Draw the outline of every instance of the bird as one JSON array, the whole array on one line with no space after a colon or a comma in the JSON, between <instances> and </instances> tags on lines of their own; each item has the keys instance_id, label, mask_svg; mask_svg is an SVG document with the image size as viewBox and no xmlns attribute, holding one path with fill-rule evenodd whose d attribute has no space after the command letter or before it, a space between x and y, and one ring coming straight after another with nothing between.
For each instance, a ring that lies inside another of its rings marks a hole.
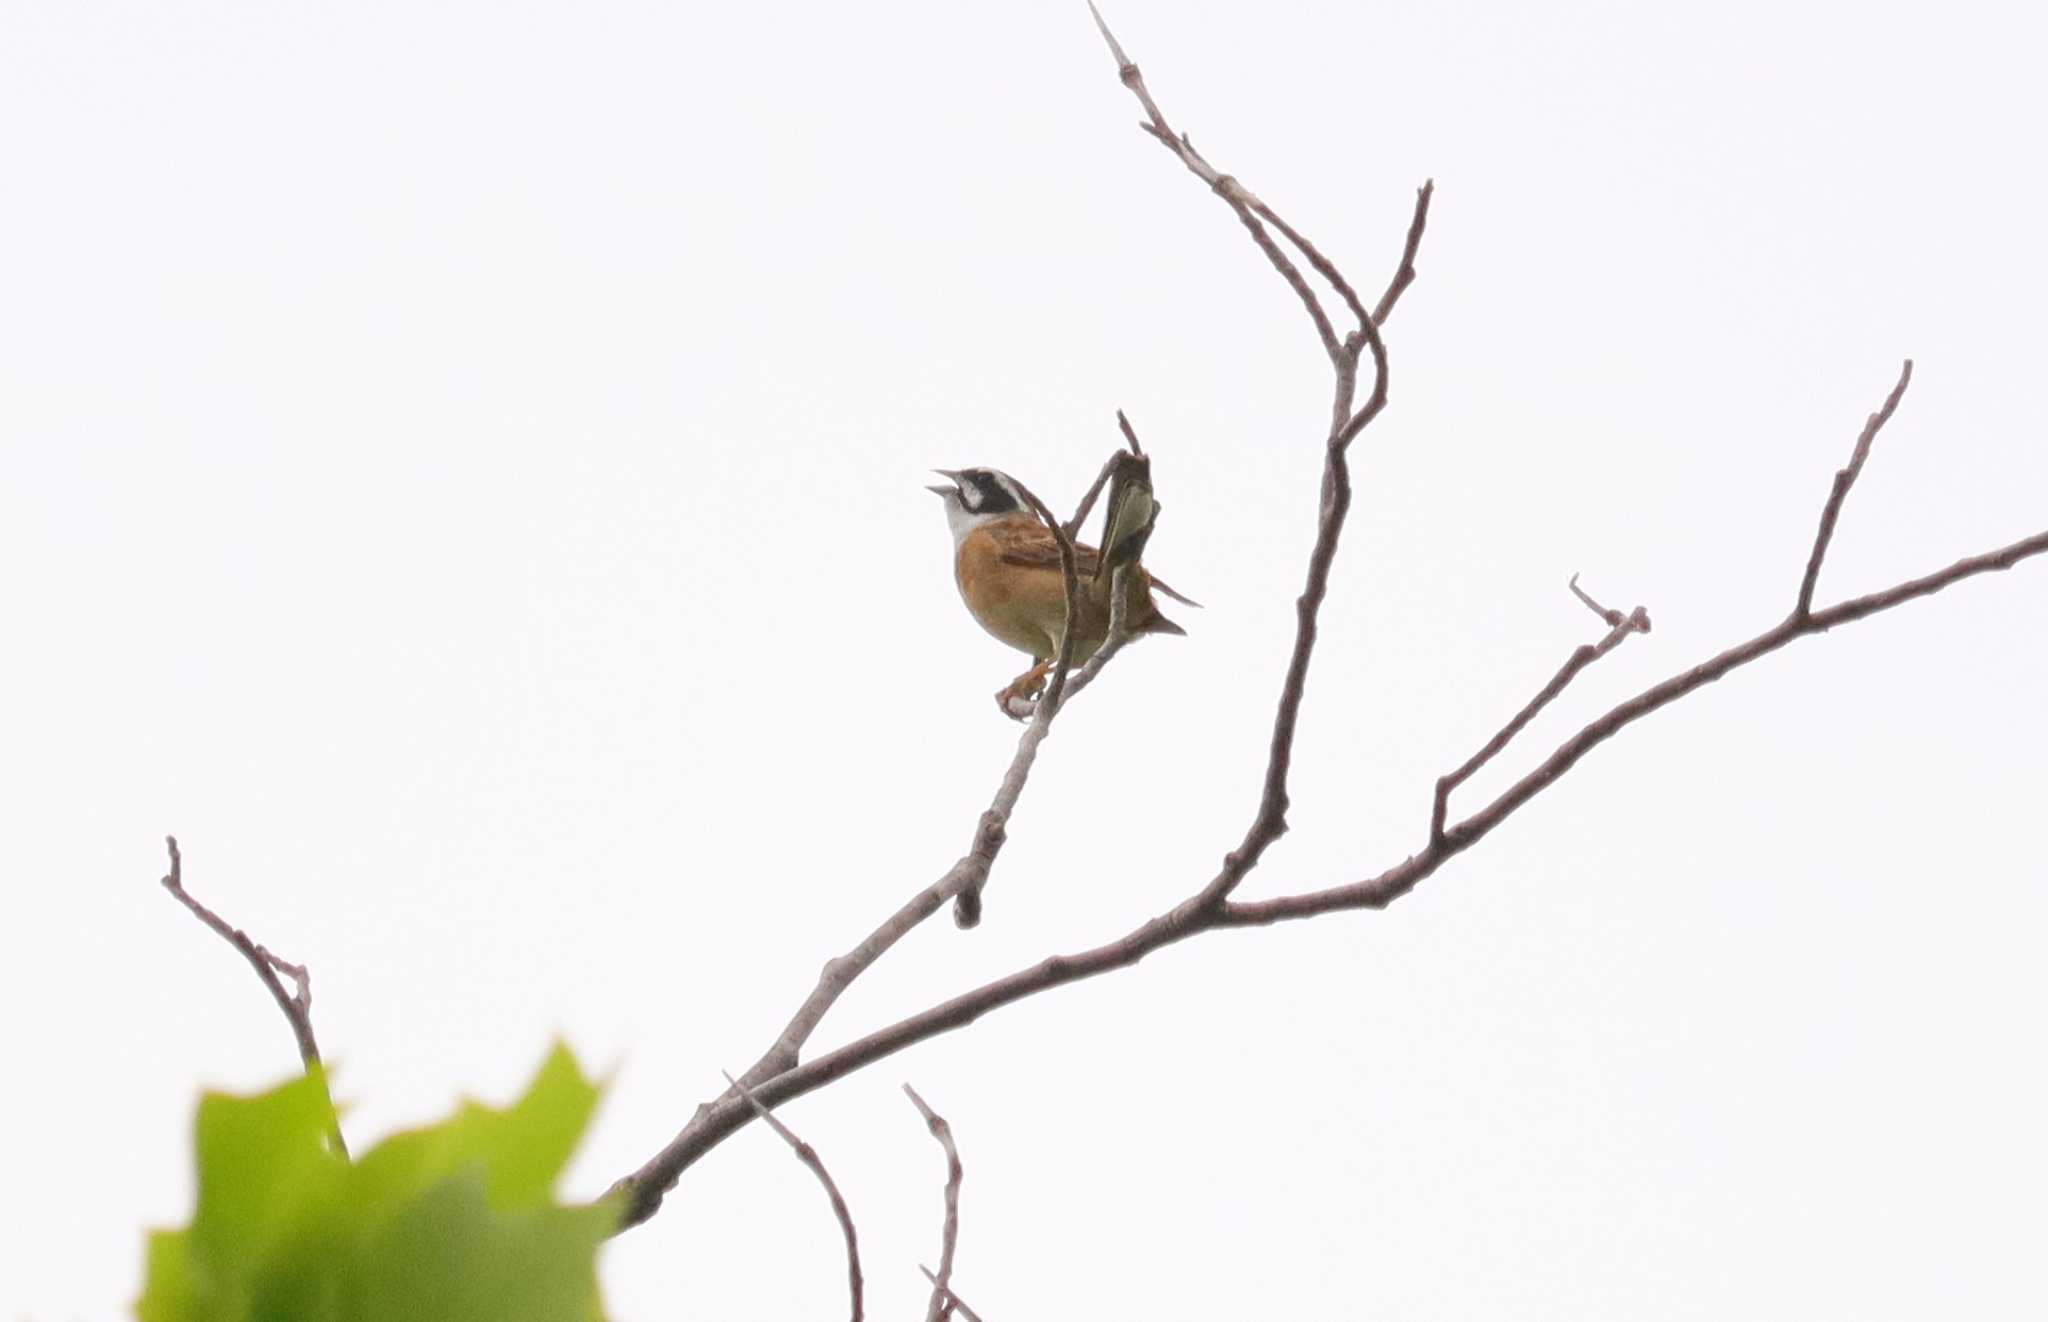
<instances>
[{"instance_id":1,"label":"bird","mask_svg":"<svg viewBox=\"0 0 2048 1322\"><path fill-rule=\"evenodd\" d=\"M998 469L980 467L957 470L934 469L948 483L926 487L943 501L953 541L955 581L968 611L987 633L1032 657L1035 664L995 694L998 707L1012 717L1011 701L1036 695L1058 654L1065 618L1065 591L1057 538L1031 509L1017 481ZM1192 607L1200 605L1150 574L1137 561L1158 510L1141 460L1122 470L1112 487L1104 522L1108 558L1092 546L1075 542L1078 626L1071 661L1078 666L1094 654L1107 638L1115 567L1128 563L1124 604L1124 628L1134 636L1153 634L1185 635L1185 630L1158 609L1155 592Z\"/></svg>"}]
</instances>

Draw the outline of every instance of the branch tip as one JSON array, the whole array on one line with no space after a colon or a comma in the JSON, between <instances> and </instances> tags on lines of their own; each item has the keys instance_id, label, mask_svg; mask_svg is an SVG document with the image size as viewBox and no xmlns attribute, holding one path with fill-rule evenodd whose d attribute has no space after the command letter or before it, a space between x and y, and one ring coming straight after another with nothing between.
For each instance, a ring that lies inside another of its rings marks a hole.
<instances>
[{"instance_id":1,"label":"branch tip","mask_svg":"<svg viewBox=\"0 0 2048 1322\"><path fill-rule=\"evenodd\" d=\"M1124 78L1127 82L1138 77L1137 68L1130 60L1108 26L1100 10L1093 0L1088 0L1088 7L1099 32L1105 41L1118 67L1120 77Z\"/></svg>"},{"instance_id":2,"label":"branch tip","mask_svg":"<svg viewBox=\"0 0 2048 1322\"><path fill-rule=\"evenodd\" d=\"M1834 475L1829 495L1823 507L1815 539L1801 581L1791 619L1804 620L1812 615L1812 602L1820 572L1848 494L1859 476L1878 434L1891 418L1911 381L1914 362L1909 358L1903 361L1899 377L1877 411L1869 416L1855 443L1848 464Z\"/></svg>"},{"instance_id":3,"label":"branch tip","mask_svg":"<svg viewBox=\"0 0 2048 1322\"><path fill-rule=\"evenodd\" d=\"M1120 408L1115 412L1119 427L1132 455L1144 459L1145 453L1124 411Z\"/></svg>"}]
</instances>

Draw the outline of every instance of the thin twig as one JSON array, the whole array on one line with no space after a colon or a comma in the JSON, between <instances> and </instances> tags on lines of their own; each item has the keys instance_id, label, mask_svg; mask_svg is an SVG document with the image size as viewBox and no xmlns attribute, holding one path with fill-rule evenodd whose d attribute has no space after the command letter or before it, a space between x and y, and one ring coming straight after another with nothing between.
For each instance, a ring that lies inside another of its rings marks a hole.
<instances>
[{"instance_id":1,"label":"thin twig","mask_svg":"<svg viewBox=\"0 0 2048 1322\"><path fill-rule=\"evenodd\" d=\"M305 967L280 958L193 897L184 887L182 879L182 855L175 836L165 836L171 871L161 878L161 884L195 916L245 957L284 1015L292 1031L304 1068L310 1074L322 1071L322 1060L311 1020L312 996L310 971ZM337 1119L331 1128L329 1137L337 1154L347 1158L348 1150ZM287 992L278 977L279 972L292 979L295 990Z\"/></svg>"},{"instance_id":2,"label":"thin twig","mask_svg":"<svg viewBox=\"0 0 2048 1322\"><path fill-rule=\"evenodd\" d=\"M1853 449L1849 463L1835 474L1830 492L1822 511L1816 536L1802 579L1793 613L1796 618L1809 615L1818 578L1844 502L1866 461L1877 434L1891 418L1911 380L1913 362L1908 358L1903 364L1897 382L1878 410L1870 415Z\"/></svg>"},{"instance_id":3,"label":"thin twig","mask_svg":"<svg viewBox=\"0 0 2048 1322\"><path fill-rule=\"evenodd\" d=\"M1076 507L1075 511L1062 527L1066 535L1071 540L1078 536L1080 529L1105 487L1109 486L1119 471L1134 460L1144 462L1147 458L1124 411L1119 409L1116 415L1120 430L1128 447L1128 451L1112 451ZM1102 549L1105 559L1109 549L1106 545ZM1098 561L1097 574L1102 565Z\"/></svg>"},{"instance_id":4,"label":"thin twig","mask_svg":"<svg viewBox=\"0 0 2048 1322\"><path fill-rule=\"evenodd\" d=\"M1371 317L1348 281L1333 263L1318 250L1313 243L1265 203L1255 198L1248 198L1248 204L1260 217L1280 231L1308 260L1310 264L1336 291L1350 310L1361 328Z\"/></svg>"},{"instance_id":5,"label":"thin twig","mask_svg":"<svg viewBox=\"0 0 2048 1322\"><path fill-rule=\"evenodd\" d=\"M1098 10L1090 0L1090 11L1117 64L1120 80L1138 99L1147 117L1139 126L1155 138L1231 207L1254 241L1297 296L1309 316L1327 355L1335 362L1342 351L1342 343L1308 281L1268 233L1264 218L1270 218L1310 261L1357 307L1356 297L1319 251L1233 176L1221 173L1196 151L1187 135L1174 132L1150 93L1136 64L1130 61Z\"/></svg>"},{"instance_id":6,"label":"thin twig","mask_svg":"<svg viewBox=\"0 0 2048 1322\"><path fill-rule=\"evenodd\" d=\"M935 1291L942 1292L948 1307L965 1322L981 1322L979 1315L972 1309L947 1285L941 1285L933 1272L920 1264L920 1269L929 1281L933 1283Z\"/></svg>"},{"instance_id":7,"label":"thin twig","mask_svg":"<svg viewBox=\"0 0 2048 1322\"><path fill-rule=\"evenodd\" d=\"M1062 527L1070 540L1076 538L1082 525L1091 511L1096 501L1122 462L1123 456L1121 451L1113 451L1100 470L1096 478L1084 494L1074 513Z\"/></svg>"},{"instance_id":8,"label":"thin twig","mask_svg":"<svg viewBox=\"0 0 2048 1322\"><path fill-rule=\"evenodd\" d=\"M730 1085L751 1105L754 1110L792 1149L800 1160L811 1169L827 1193L832 1210L842 1229L846 1246L851 1314L851 1322L861 1322L863 1315L863 1280L859 1259L856 1229L849 1209L836 1184L814 1148L798 1136L767 1107L744 1085L727 1071L724 1075Z\"/></svg>"},{"instance_id":9,"label":"thin twig","mask_svg":"<svg viewBox=\"0 0 2048 1322\"><path fill-rule=\"evenodd\" d=\"M926 1121L929 1131L940 1144L947 1160L947 1180L944 1193L944 1217L942 1227L942 1245L938 1272L933 1281L933 1291L927 1307L926 1322L940 1322L948 1310L948 1287L953 1269L959 1229L959 1197L964 1170L949 1123L929 1106L908 1082L902 1084L903 1090Z\"/></svg>"},{"instance_id":10,"label":"thin twig","mask_svg":"<svg viewBox=\"0 0 2048 1322\"><path fill-rule=\"evenodd\" d=\"M1415 262L1427 222L1429 206L1433 196L1433 180L1427 180L1418 191L1417 201L1406 238L1402 257L1396 272L1375 308L1372 319L1375 325L1384 324L1401 296L1416 277Z\"/></svg>"},{"instance_id":11,"label":"thin twig","mask_svg":"<svg viewBox=\"0 0 2048 1322\"><path fill-rule=\"evenodd\" d=\"M1579 601L1610 627L1618 626L1625 618L1621 612L1603 606L1579 586L1579 575L1575 572L1568 581L1568 588Z\"/></svg>"},{"instance_id":12,"label":"thin twig","mask_svg":"<svg viewBox=\"0 0 2048 1322\"><path fill-rule=\"evenodd\" d=\"M1577 597L1612 627L1600 643L1583 645L1576 649L1553 678L1520 711L1460 767L1436 781L1430 824L1430 839L1433 847L1442 847L1449 795L1500 751L1583 670L1620 645L1632 633L1648 633L1652 623L1641 605L1627 616L1600 606L1578 586L1576 573L1568 584Z\"/></svg>"},{"instance_id":13,"label":"thin twig","mask_svg":"<svg viewBox=\"0 0 2048 1322\"><path fill-rule=\"evenodd\" d=\"M1318 637L1319 611L1326 597L1340 539L1353 500L1347 452L1352 441L1386 408L1390 365L1378 324L1370 321L1347 340L1336 366L1331 412L1332 430L1325 447L1321 510L1303 591L1296 604L1296 632L1275 713L1259 807L1240 844L1225 857L1222 867L1197 898L1202 905L1221 905L1258 863L1266 849L1287 831L1288 781L1301 706L1305 698L1308 671ZM1365 404L1353 411L1360 349L1370 349L1374 370L1374 386ZM1427 189L1418 198L1418 216L1427 203Z\"/></svg>"},{"instance_id":14,"label":"thin twig","mask_svg":"<svg viewBox=\"0 0 2048 1322\"><path fill-rule=\"evenodd\" d=\"M1122 409L1118 409L1116 415L1120 430L1133 456L1139 458L1145 458L1145 452L1128 418Z\"/></svg>"},{"instance_id":15,"label":"thin twig","mask_svg":"<svg viewBox=\"0 0 2048 1322\"><path fill-rule=\"evenodd\" d=\"M1942 590L1976 575L2008 569L2025 560L2048 552L2048 530L1993 551L1961 560L1941 570L1813 613L1803 621L1788 620L1626 700L1567 739L1540 764L1485 807L1445 831L1441 842L1370 879L1315 892L1229 906L1231 925L1261 925L1311 917L1338 910L1383 908L1402 897L1451 858L1482 840L1512 814L1559 779L1593 749L1629 725L1741 667L1800 638L1816 635Z\"/></svg>"},{"instance_id":16,"label":"thin twig","mask_svg":"<svg viewBox=\"0 0 2048 1322\"><path fill-rule=\"evenodd\" d=\"M1022 483L1012 479L1016 488L1057 541L1064 592L1061 634L1053 670L1042 696L1031 709L1021 714L1008 702L1003 709L1014 718L1029 722L1012 765L1016 790L1007 806L1001 803L1003 792L1012 785L1008 776L998 794L998 803L984 818L976 840L988 837L992 814L999 812L992 825L999 832L1005 829L1008 816L1037 752L1064 700L1075 644L1075 623L1080 618L1079 585L1073 541L1048 507ZM981 897L990 869L985 865L965 878L954 894L954 920L957 927L967 929L976 926L982 917Z\"/></svg>"}]
</instances>

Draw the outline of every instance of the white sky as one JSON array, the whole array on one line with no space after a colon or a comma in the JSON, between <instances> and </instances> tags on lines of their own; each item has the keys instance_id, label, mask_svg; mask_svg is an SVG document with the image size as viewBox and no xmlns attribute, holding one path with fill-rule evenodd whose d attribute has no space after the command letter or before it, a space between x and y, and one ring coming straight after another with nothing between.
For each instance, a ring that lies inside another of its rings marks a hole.
<instances>
[{"instance_id":1,"label":"white sky","mask_svg":"<svg viewBox=\"0 0 2048 1322\"><path fill-rule=\"evenodd\" d=\"M288 1032L244 965L156 890L166 830L181 836L191 888L316 976L318 1022L359 1146L469 1094L510 1095L558 1032L614 1084L568 1190L591 1196L650 1154L781 1026L819 967L958 855L1015 741L987 696L1020 666L959 607L927 467L997 464L1068 507L1132 413L1168 507L1149 559L1208 608L1119 661L1050 739L975 933L929 924L839 1005L823 1048L1041 957L1112 937L1197 887L1248 821L1311 524L1327 375L1306 320L1225 210L1146 137L1081 4L156 4L15 0L0 9L0 582L6 624L0 794L11 888L0 956L10 1088L0 1135L0 1311L31 1319L116 1318L137 1287L142 1230L188 1214L187 1124L199 1086L262 1087L295 1069ZM911 1316L937 1245L941 1157L896 1087L908 1078L954 1123L968 1165L958 1286L987 1318L1904 1318L2041 1314L2048 1085L2040 1067L2048 566L2037 562L1779 654L1635 727L1393 911L1205 938L906 1052L786 1109L833 1166L859 1217L875 1317ZM1393 406L1357 448L1359 501L1323 623L1287 836L1245 892L1272 895L1372 874L1422 844L1429 790L1599 627L1563 590L1568 573L1657 626L1602 663L1458 801L1471 808L1606 705L1778 620L1790 602L1827 481L1908 354L1919 373L1845 514L1821 599L1863 592L2048 526L2039 14L2011 5L1113 3L1108 15L1174 121L1377 290L1425 176L1440 188L1419 279L1391 325ZM833 1317L843 1309L838 1235L809 1176L758 1126L718 1149L604 1264L617 1319Z\"/></svg>"}]
</instances>

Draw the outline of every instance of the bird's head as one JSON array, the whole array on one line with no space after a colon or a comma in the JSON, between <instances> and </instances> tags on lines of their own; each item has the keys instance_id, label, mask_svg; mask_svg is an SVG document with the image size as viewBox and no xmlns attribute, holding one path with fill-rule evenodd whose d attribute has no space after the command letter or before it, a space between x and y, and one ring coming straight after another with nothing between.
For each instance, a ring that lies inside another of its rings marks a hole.
<instances>
[{"instance_id":1,"label":"bird's head","mask_svg":"<svg viewBox=\"0 0 2048 1322\"><path fill-rule=\"evenodd\" d=\"M956 543L973 529L993 519L1026 509L1027 505L1015 480L1001 471L990 468L970 468L961 470L932 470L949 481L945 484L926 487L942 499Z\"/></svg>"}]
</instances>

